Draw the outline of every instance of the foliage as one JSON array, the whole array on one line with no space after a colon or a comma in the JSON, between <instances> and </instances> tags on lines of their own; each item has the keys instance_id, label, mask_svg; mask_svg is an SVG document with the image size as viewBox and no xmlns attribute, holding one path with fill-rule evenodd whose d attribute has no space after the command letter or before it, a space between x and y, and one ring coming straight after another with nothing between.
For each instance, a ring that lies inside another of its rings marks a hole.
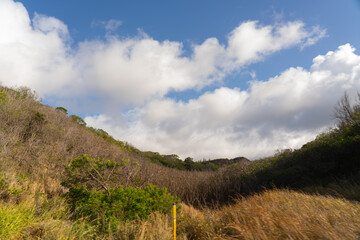
<instances>
[{"instance_id":1,"label":"foliage","mask_svg":"<svg viewBox=\"0 0 360 240\"><path fill-rule=\"evenodd\" d=\"M68 114L68 110L66 108L62 107L56 107L56 109L60 111L61 112L62 112L67 115Z\"/></svg>"},{"instance_id":2,"label":"foliage","mask_svg":"<svg viewBox=\"0 0 360 240\"><path fill-rule=\"evenodd\" d=\"M155 163L171 168L175 168L180 170L195 171L214 171L218 170L221 166L230 165L232 163L236 163L231 161L227 159L222 162L229 162L230 164L226 164L220 165L217 164L216 160L200 161L195 161L191 158L190 157L186 158L183 162L178 156L174 154L168 155L161 155L161 154L157 152L146 151L144 152L140 152L140 156L141 155L145 158L149 159L151 162Z\"/></svg>"},{"instance_id":3,"label":"foliage","mask_svg":"<svg viewBox=\"0 0 360 240\"><path fill-rule=\"evenodd\" d=\"M136 153L140 154L140 150L139 150L136 148L125 142L124 142L117 140L116 140L104 130L91 127L86 128L91 132L94 133L102 138L107 142L120 147L120 148L124 149L129 152Z\"/></svg>"},{"instance_id":4,"label":"foliage","mask_svg":"<svg viewBox=\"0 0 360 240\"><path fill-rule=\"evenodd\" d=\"M7 178L4 173L0 171L0 203L1 201L8 202L19 202L23 197L29 193L28 189L31 184L29 180L27 175L17 174L14 175L16 176L11 176L11 179Z\"/></svg>"},{"instance_id":5,"label":"foliage","mask_svg":"<svg viewBox=\"0 0 360 240\"><path fill-rule=\"evenodd\" d=\"M344 128L351 125L355 124L359 124L360 116L360 93L357 94L357 97L354 104L352 105L351 105L349 97L347 93L345 92L343 96L334 108L334 116L338 121L338 127L340 128Z\"/></svg>"},{"instance_id":6,"label":"foliage","mask_svg":"<svg viewBox=\"0 0 360 240\"><path fill-rule=\"evenodd\" d=\"M5 104L6 103L6 99L7 95L5 90L1 90L0 93L0 104Z\"/></svg>"},{"instance_id":7,"label":"foliage","mask_svg":"<svg viewBox=\"0 0 360 240\"><path fill-rule=\"evenodd\" d=\"M147 218L151 213L156 211L164 213L169 212L173 203L179 203L180 199L172 196L168 193L166 188L161 189L154 185L150 185L143 188L128 187L124 188L121 185L116 187L112 184L122 175L121 167L129 164L129 161L124 159L119 163L114 161L99 159L94 159L87 155L81 157L75 158L66 169L65 173L65 177L62 185L69 188L69 192L65 195L70 205L71 212L73 213L74 219L85 218L90 222L96 224L103 230L110 224L114 229L119 222L123 221Z\"/></svg>"},{"instance_id":8,"label":"foliage","mask_svg":"<svg viewBox=\"0 0 360 240\"><path fill-rule=\"evenodd\" d=\"M33 113L31 117L24 130L22 138L24 142L25 141L26 141L31 137L40 133L41 131L42 125L46 122L45 118L45 114L43 114L37 111L38 112Z\"/></svg>"},{"instance_id":9,"label":"foliage","mask_svg":"<svg viewBox=\"0 0 360 240\"><path fill-rule=\"evenodd\" d=\"M360 201L359 142L359 122L354 114L343 124L339 123L338 127L320 135L315 140L304 145L301 149L281 151L273 157L244 164L234 164L233 159L219 159L197 162L187 158L188 171L178 170L176 165L185 170L185 162L175 155L142 152L129 144L116 140L103 130L81 126L54 108L40 104L35 93L25 88L11 89L0 86L0 196L0 239L171 239L171 220L166 210L152 210L166 202L173 203L168 194L179 197L188 204L193 204L202 209L185 212L183 207L178 217L179 239L204 239L229 238L260 239L265 238L324 239L355 238L359 233L359 214L357 201L349 202L342 198ZM309 192L335 196L339 199L301 194L292 191L278 195L263 188L284 187ZM216 171L193 171L198 166L209 164L221 167ZM239 204L223 206L236 198L240 193L242 197ZM349 99L349 109L354 113L358 111ZM155 190L144 190L151 184L156 185ZM60 198L66 191L74 195ZM153 199L160 199L160 204L153 205ZM214 204L219 210L205 208ZM152 191L157 197L148 197ZM116 209L121 209L125 214L120 214Z\"/></svg>"},{"instance_id":10,"label":"foliage","mask_svg":"<svg viewBox=\"0 0 360 240\"><path fill-rule=\"evenodd\" d=\"M147 151L141 153L142 156L148 159L152 162L155 163L171 168L175 168L181 170L185 170L185 167L183 161L176 155L161 155L160 153L156 152Z\"/></svg>"},{"instance_id":11,"label":"foliage","mask_svg":"<svg viewBox=\"0 0 360 240\"><path fill-rule=\"evenodd\" d=\"M288 187L297 189L306 188L310 186L326 186L337 179L341 179L348 178L352 176L358 176L355 180L360 182L360 157L360 120L357 116L359 107L348 105L346 94L340 105L343 105L344 109L337 108L337 113L340 120L338 127L322 134L318 135L316 139L306 144L299 149L295 150L288 149L280 152L273 157L268 159L254 161L246 176L241 180L246 187L241 190L242 194L260 190L264 187L270 188L273 187ZM340 117L340 113L345 115Z\"/></svg>"},{"instance_id":12,"label":"foliage","mask_svg":"<svg viewBox=\"0 0 360 240\"><path fill-rule=\"evenodd\" d=\"M75 115L70 115L70 118L75 122L82 126L86 126L86 122L80 117Z\"/></svg>"},{"instance_id":13,"label":"foliage","mask_svg":"<svg viewBox=\"0 0 360 240\"><path fill-rule=\"evenodd\" d=\"M179 199L170 195L165 188L161 189L153 185L149 185L142 189L131 187L124 188L120 186L114 189L110 188L110 195L103 192L92 189L87 190L86 188L82 186L71 188L67 194L68 201L70 204L74 219L84 218L88 221L97 225L104 230L109 224L114 227L120 222L124 222L130 220L145 219L152 213L156 211L166 214L170 212L173 203L180 203Z\"/></svg>"},{"instance_id":14,"label":"foliage","mask_svg":"<svg viewBox=\"0 0 360 240\"><path fill-rule=\"evenodd\" d=\"M101 158L92 158L86 154L78 158L74 158L69 166L66 167L65 172L65 177L62 183L62 185L70 189L75 188L73 187L83 186L87 189L104 190L110 195L109 187L115 182L121 178L122 174L121 167L127 165L130 161L127 159L123 159L119 162L112 160L105 160Z\"/></svg>"}]
</instances>

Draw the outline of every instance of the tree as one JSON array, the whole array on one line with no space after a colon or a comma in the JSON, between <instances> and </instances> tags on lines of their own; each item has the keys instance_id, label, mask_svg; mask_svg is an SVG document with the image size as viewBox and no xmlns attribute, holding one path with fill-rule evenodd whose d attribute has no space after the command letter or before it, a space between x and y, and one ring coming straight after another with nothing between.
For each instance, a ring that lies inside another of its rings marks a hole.
<instances>
[{"instance_id":1,"label":"tree","mask_svg":"<svg viewBox=\"0 0 360 240\"><path fill-rule=\"evenodd\" d=\"M129 160L123 158L119 163L112 160L105 160L101 158L92 158L88 155L84 155L78 158L74 158L69 166L66 168L64 181L62 183L63 186L70 188L81 186L85 186L87 189L104 190L109 194L110 194L109 188L113 182L118 182L122 175L123 175L121 167L128 164Z\"/></svg>"},{"instance_id":2,"label":"tree","mask_svg":"<svg viewBox=\"0 0 360 240\"><path fill-rule=\"evenodd\" d=\"M67 115L68 114L68 110L66 108L62 107L57 107L56 109L60 111L61 112L62 112Z\"/></svg>"},{"instance_id":3,"label":"tree","mask_svg":"<svg viewBox=\"0 0 360 240\"><path fill-rule=\"evenodd\" d=\"M337 104L334 108L334 116L338 121L338 126L339 128L343 128L353 124L359 123L360 117L360 93L357 93L357 97L353 106L350 102L349 95L345 92L342 98L338 102Z\"/></svg>"},{"instance_id":4,"label":"tree","mask_svg":"<svg viewBox=\"0 0 360 240\"><path fill-rule=\"evenodd\" d=\"M82 126L86 126L86 123L81 117L74 115L69 116L73 119L72 120Z\"/></svg>"},{"instance_id":5,"label":"tree","mask_svg":"<svg viewBox=\"0 0 360 240\"><path fill-rule=\"evenodd\" d=\"M184 161L185 168L188 170L195 170L195 164L192 158L191 157L187 157Z\"/></svg>"}]
</instances>

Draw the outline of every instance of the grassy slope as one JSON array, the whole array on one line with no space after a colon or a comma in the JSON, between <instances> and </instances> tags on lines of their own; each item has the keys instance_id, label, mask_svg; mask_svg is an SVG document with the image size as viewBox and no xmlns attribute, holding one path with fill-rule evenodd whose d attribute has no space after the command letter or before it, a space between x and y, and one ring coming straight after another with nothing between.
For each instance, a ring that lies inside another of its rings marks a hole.
<instances>
[{"instance_id":1,"label":"grassy slope","mask_svg":"<svg viewBox=\"0 0 360 240\"><path fill-rule=\"evenodd\" d=\"M66 190L60 186L65 168L73 158L88 154L95 158L113 159L120 162L123 158L139 164L130 164L123 167L123 178L117 180L116 184L140 187L152 184L168 188L169 192L180 197L189 203L204 202L208 195L222 188L222 185L206 186L213 177L213 172L195 172L172 169L153 163L137 152L135 148L117 141L112 142L94 133L94 129L84 127L78 124L61 111L40 104L35 95L29 89L20 89L14 90L0 87L1 94L0 111L0 180L0 193L4 199L9 193L1 189L1 182L15 191L25 188L35 192L40 192L53 196L62 194Z\"/></svg>"},{"instance_id":2,"label":"grassy slope","mask_svg":"<svg viewBox=\"0 0 360 240\"><path fill-rule=\"evenodd\" d=\"M286 190L271 190L249 197L240 199L233 205L216 210L209 210L201 211L190 208L184 208L183 220L184 222L183 228L187 229L188 236L193 236L200 240L202 236L206 239L301 239L356 239L360 233L360 204L349 202L343 199L305 194Z\"/></svg>"},{"instance_id":3,"label":"grassy slope","mask_svg":"<svg viewBox=\"0 0 360 240\"><path fill-rule=\"evenodd\" d=\"M239 199L235 204L214 210L208 209L199 210L184 204L178 218L178 239L356 239L360 234L360 204L337 198L304 194L286 190L271 190L245 198ZM70 220L66 206L61 200L37 200L43 202L39 208L32 202L24 202L17 205L0 206L0 239L91 239L95 238L100 239L172 239L172 222L170 216L157 213L152 214L147 220L132 221L119 225L115 232L99 233L87 221L80 221L74 222Z\"/></svg>"},{"instance_id":4,"label":"grassy slope","mask_svg":"<svg viewBox=\"0 0 360 240\"><path fill-rule=\"evenodd\" d=\"M251 192L263 187L269 188L273 187L282 188L284 187L309 191L319 191L323 193L332 193L353 200L360 201L360 195L358 191L353 191L359 189L360 181L360 121L357 122L319 135L315 140L306 144L302 148L295 150L286 150L274 157L264 160L255 161L250 172L243 180L244 188L248 187L248 189L243 189L244 192Z\"/></svg>"},{"instance_id":5,"label":"grassy slope","mask_svg":"<svg viewBox=\"0 0 360 240\"><path fill-rule=\"evenodd\" d=\"M201 210L196 210L185 204L178 220L179 230L179 239L229 239L233 238L246 239L316 239L353 239L359 236L359 203L346 201L343 197L359 201L359 123L352 124L319 136L318 139L295 151L286 151L279 155L269 159L256 161L249 165L233 165L214 172L192 172L166 168L150 162L126 144L112 143L87 128L76 123L62 112L40 104L33 93L26 89L15 90L0 87L0 239L38 238L43 239L88 239L95 238L118 239L171 239L171 220L169 216L155 213L147 220L128 222L118 226L116 232L99 233L86 221L71 221L68 207L60 196L66 191L60 184L63 176L64 168L73 158L86 154L96 157L119 160L126 158L139 163L140 167L130 165L123 168L124 177L115 182L126 186L142 186L153 184L168 188L171 193L180 197L185 203L197 205ZM235 204L213 210L201 207L212 202L225 203L240 194L255 193L260 193L235 201ZM262 192L263 187L274 187L300 189L309 193L318 192L325 195L331 194L340 197L309 195L288 191L275 190ZM134 181L131 176L141 176L141 181Z\"/></svg>"}]
</instances>

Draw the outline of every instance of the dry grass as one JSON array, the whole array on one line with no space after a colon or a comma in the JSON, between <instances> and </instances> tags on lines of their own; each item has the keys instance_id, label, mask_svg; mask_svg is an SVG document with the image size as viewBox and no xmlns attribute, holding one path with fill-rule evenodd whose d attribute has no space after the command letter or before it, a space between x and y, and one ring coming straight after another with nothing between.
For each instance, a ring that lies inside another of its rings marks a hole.
<instances>
[{"instance_id":1,"label":"dry grass","mask_svg":"<svg viewBox=\"0 0 360 240\"><path fill-rule=\"evenodd\" d=\"M335 239L358 239L360 236L360 204L337 198L311 195L285 190L273 190L238 200L236 204L216 210L206 210L200 211L186 206L183 208L182 219L179 225L183 224L182 231L187 232L189 237L193 239Z\"/></svg>"},{"instance_id":2,"label":"dry grass","mask_svg":"<svg viewBox=\"0 0 360 240\"><path fill-rule=\"evenodd\" d=\"M31 192L41 192L51 196L58 196L66 190L60 186L65 168L72 159L87 154L94 158L115 159L113 160L129 159L140 164L140 168L130 164L122 169L124 177L115 183L125 186L131 186L140 187L153 184L162 188L166 187L170 193L179 197L186 203L199 206L212 201L223 201L234 186L235 181L230 176L235 175L228 171L208 172L193 172L171 169L153 163L137 154L107 142L83 126L78 125L64 113L51 107L40 104L35 94L28 89L22 88L16 90L0 87L0 91L7 97L0 102L0 172L8 181L11 186L18 187L23 184L15 179L15 174L28 175L28 181L34 183L25 187ZM239 169L232 169L239 175ZM137 181L132 181L130 176Z\"/></svg>"},{"instance_id":3,"label":"dry grass","mask_svg":"<svg viewBox=\"0 0 360 240\"><path fill-rule=\"evenodd\" d=\"M65 167L73 158L88 154L95 158L100 158L120 160L125 158L139 163L140 167L129 165L123 168L124 177L116 183L126 186L144 186L150 184L167 187L169 192L181 198L185 203L200 206L215 200L224 202L247 187L241 182L242 174L247 171L241 167L224 169L216 172L187 172L160 166L143 159L138 155L107 142L84 127L77 124L64 114L53 108L41 105L34 94L26 89L13 90L0 87L0 91L6 91L6 98L0 98L0 176L8 185L9 191L0 188L0 195L4 199L0 204L0 239L9 239L101 239L172 239L172 222L169 216L155 213L146 220L122 223L115 232L99 233L86 221L72 222L66 206L59 196L65 191L60 185ZM360 204L338 198L310 195L284 190L275 190L240 199L233 205L214 210L206 208L199 210L184 204L178 219L178 239L358 239L360 231ZM358 199L359 187L358 183L348 185L341 183L325 189L319 188L315 191L327 194L330 190L353 199ZM129 180L129 176L135 174L136 183ZM10 199L6 199L6 191L15 193L8 194Z\"/></svg>"},{"instance_id":4,"label":"dry grass","mask_svg":"<svg viewBox=\"0 0 360 240\"><path fill-rule=\"evenodd\" d=\"M236 204L214 210L206 208L200 210L184 204L178 216L178 240L193 239L335 239L358 239L360 235L360 204L342 199L306 194L285 190L273 190L238 200ZM154 213L146 220L132 221L119 224L114 232L99 233L85 221L78 221L74 222L69 219L66 208L61 199L48 203L43 199L41 206L37 206L37 201L29 199L25 203L18 205L0 205L0 239L90 239L159 240L172 239L172 220L171 216L158 213Z\"/></svg>"},{"instance_id":5,"label":"dry grass","mask_svg":"<svg viewBox=\"0 0 360 240\"><path fill-rule=\"evenodd\" d=\"M93 226L88 222L84 220L72 221L71 216L65 203L61 198L52 199L50 202L44 198L36 199L28 195L26 200L19 204L12 204L0 203L0 239L93 239L105 239L140 240L144 239L153 240L164 240L171 239L173 235L172 221L171 216L156 212L150 215L148 219L124 222L118 224L115 232L109 227L108 231L102 232L98 232L97 228ZM187 239L184 233L178 236L179 240Z\"/></svg>"}]
</instances>

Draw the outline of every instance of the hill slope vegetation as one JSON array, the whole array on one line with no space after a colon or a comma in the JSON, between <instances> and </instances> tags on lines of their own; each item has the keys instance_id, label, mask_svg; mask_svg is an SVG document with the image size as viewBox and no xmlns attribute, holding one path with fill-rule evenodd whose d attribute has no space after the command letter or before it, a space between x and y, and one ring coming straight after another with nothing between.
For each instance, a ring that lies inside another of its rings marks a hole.
<instances>
[{"instance_id":1,"label":"hill slope vegetation","mask_svg":"<svg viewBox=\"0 0 360 240\"><path fill-rule=\"evenodd\" d=\"M86 127L86 123L79 117L74 115L68 116L65 108L54 108L42 105L34 92L26 88L12 89L0 86L0 239L166 239L171 238L171 228L170 207L173 202L179 203L178 239L280 239L284 238L305 239L337 239L341 237L353 239L359 236L360 222L359 212L360 188L360 97L352 106L346 94L334 111L339 122L336 128L320 135L313 141L296 150L285 150L273 157L249 162L245 158L211 160L198 163L189 158L182 162L176 155L163 155L152 152L143 152L128 144L114 139L103 130ZM277 190L285 188L293 190Z\"/></svg>"}]
</instances>

